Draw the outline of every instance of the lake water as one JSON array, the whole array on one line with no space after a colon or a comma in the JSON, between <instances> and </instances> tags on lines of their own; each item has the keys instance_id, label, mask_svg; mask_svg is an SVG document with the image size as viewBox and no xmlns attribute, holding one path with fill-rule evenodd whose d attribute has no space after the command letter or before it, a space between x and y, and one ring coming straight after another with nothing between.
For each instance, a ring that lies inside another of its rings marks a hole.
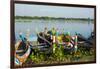
<instances>
[{"instance_id":1,"label":"lake water","mask_svg":"<svg viewBox=\"0 0 100 69\"><path fill-rule=\"evenodd\" d=\"M84 37L88 38L93 30L94 28L94 26L93 21L88 21L74 20L65 20L67 21L63 20L31 20L21 21L23 20L19 21L16 20L15 23L15 34L16 40L17 40L21 39L19 38L19 34L20 32L26 34L28 31L30 33L30 37L34 40L36 40L37 36L36 37L36 32L42 32L46 26L47 27L49 31L50 30L54 27L54 28L58 29L59 33L63 33L70 32L72 36L75 35L75 32L82 34Z\"/></svg>"}]
</instances>

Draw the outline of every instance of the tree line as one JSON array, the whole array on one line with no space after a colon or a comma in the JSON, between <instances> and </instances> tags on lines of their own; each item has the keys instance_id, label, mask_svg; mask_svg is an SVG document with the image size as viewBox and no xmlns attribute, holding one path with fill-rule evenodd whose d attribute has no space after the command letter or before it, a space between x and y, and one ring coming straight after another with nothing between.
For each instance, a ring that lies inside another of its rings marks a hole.
<instances>
[{"instance_id":1,"label":"tree line","mask_svg":"<svg viewBox=\"0 0 100 69\"><path fill-rule=\"evenodd\" d=\"M85 18L71 18L59 17L55 17L43 16L39 17L41 16L15 16L15 19L40 19L53 20L89 20L93 21L95 19Z\"/></svg>"}]
</instances>

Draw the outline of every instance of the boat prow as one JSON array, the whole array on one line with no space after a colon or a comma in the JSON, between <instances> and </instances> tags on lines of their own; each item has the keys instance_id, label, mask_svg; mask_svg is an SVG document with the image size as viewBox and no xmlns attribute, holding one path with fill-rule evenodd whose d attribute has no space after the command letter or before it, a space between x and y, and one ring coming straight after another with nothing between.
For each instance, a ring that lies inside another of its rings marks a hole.
<instances>
[{"instance_id":1,"label":"boat prow","mask_svg":"<svg viewBox=\"0 0 100 69\"><path fill-rule=\"evenodd\" d=\"M25 50L17 49L21 46L22 42L17 42L15 45L15 65L22 65L27 59L30 54L31 51L30 46L26 46L26 49Z\"/></svg>"}]
</instances>

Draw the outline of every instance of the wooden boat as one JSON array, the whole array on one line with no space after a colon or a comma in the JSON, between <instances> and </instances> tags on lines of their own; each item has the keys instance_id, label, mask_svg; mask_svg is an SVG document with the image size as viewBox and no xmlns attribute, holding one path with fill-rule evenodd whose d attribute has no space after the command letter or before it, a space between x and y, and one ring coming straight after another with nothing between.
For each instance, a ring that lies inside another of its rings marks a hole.
<instances>
[{"instance_id":1,"label":"wooden boat","mask_svg":"<svg viewBox=\"0 0 100 69\"><path fill-rule=\"evenodd\" d=\"M20 41L16 43L15 46L15 65L22 65L27 59L30 54L31 50L30 46L29 46L25 44L21 41Z\"/></svg>"},{"instance_id":2,"label":"wooden boat","mask_svg":"<svg viewBox=\"0 0 100 69\"><path fill-rule=\"evenodd\" d=\"M92 35L88 38L86 38L80 34L78 34L78 48L83 48L88 51L92 49L93 47L94 35Z\"/></svg>"},{"instance_id":3,"label":"wooden boat","mask_svg":"<svg viewBox=\"0 0 100 69\"><path fill-rule=\"evenodd\" d=\"M47 36L42 34L44 33L40 32L38 35L37 33L38 41L41 45L41 43L46 43L47 47L48 45L48 50L46 51L50 50L50 49L53 45L51 44L53 44L53 40L51 38L50 34L48 33L50 35ZM65 51L74 51L74 48L75 44L73 44L73 47L69 46L68 47L65 41L64 43L63 39L60 39L63 41L61 43L56 42L57 46L58 47L63 46ZM62 38L66 39L64 37L60 37ZM43 48L41 49L42 51L43 49ZM57 40L56 39L56 41L57 41ZM73 41L74 41L74 40L73 39ZM45 46L45 45L44 44L44 46ZM45 49L46 48L44 48L44 49ZM52 51L53 50L51 50L51 51Z\"/></svg>"},{"instance_id":4,"label":"wooden boat","mask_svg":"<svg viewBox=\"0 0 100 69\"><path fill-rule=\"evenodd\" d=\"M85 41L87 43L92 45L93 44L92 40L94 39L90 36L89 38L85 38L83 35L79 34L77 34L78 36L78 41L80 42L81 41Z\"/></svg>"}]
</instances>

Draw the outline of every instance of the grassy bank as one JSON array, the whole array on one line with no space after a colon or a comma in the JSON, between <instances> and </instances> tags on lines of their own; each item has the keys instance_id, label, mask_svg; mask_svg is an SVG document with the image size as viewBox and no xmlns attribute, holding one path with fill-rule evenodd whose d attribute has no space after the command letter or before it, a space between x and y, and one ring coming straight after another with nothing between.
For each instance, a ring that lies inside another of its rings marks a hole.
<instances>
[{"instance_id":1,"label":"grassy bank","mask_svg":"<svg viewBox=\"0 0 100 69\"><path fill-rule=\"evenodd\" d=\"M42 64L54 64L58 63L56 64L62 63L66 63L79 62L85 62L94 61L95 59L95 54L92 48L90 51L86 51L81 49L77 49L79 50L75 53L72 52L68 53L67 52L62 49L64 48L57 48L55 53L47 54L46 55L44 51L44 53L39 53L41 52L36 53L32 52L32 53L27 60L23 65L29 65ZM39 49L35 50L38 51L38 50Z\"/></svg>"}]
</instances>

